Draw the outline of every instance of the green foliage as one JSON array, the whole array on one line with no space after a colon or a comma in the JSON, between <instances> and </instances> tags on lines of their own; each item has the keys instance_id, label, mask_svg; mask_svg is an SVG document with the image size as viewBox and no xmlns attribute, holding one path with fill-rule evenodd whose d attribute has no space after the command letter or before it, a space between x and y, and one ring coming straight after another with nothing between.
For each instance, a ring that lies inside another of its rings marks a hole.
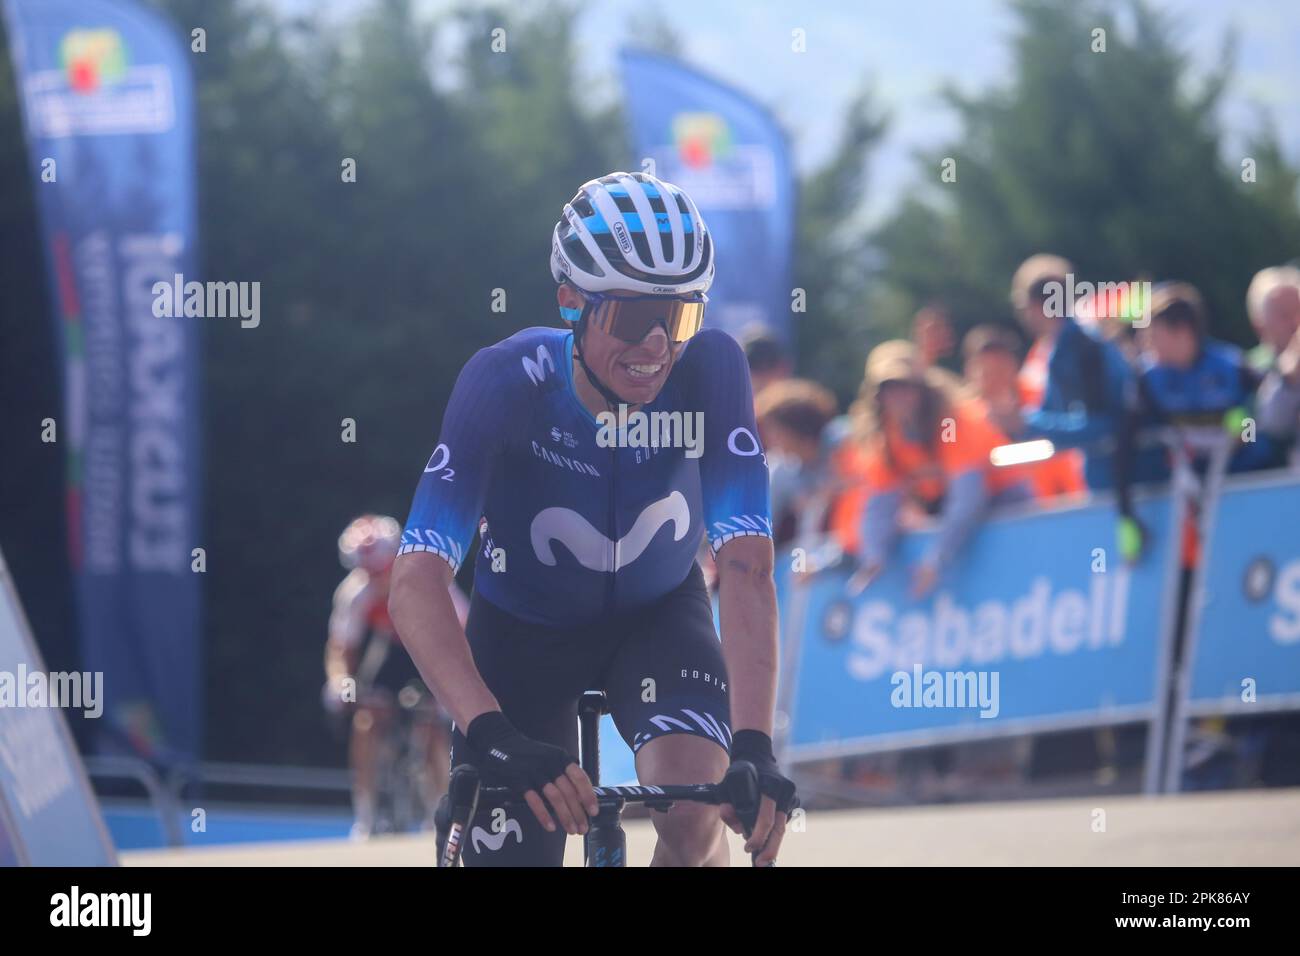
<instances>
[{"instance_id":1,"label":"green foliage","mask_svg":"<svg viewBox=\"0 0 1300 956\"><path fill-rule=\"evenodd\" d=\"M1300 243L1297 173L1285 164L1274 137L1265 130L1245 152L1257 162L1257 183L1242 182L1240 155L1230 154L1217 118L1220 102L1231 73L1231 42L1217 70L1196 82L1175 41L1175 25L1145 3L1069 2L1062 0L1016 0L1018 22L1009 83L968 98L951 91L946 98L961 119L958 139L921 157L931 187L909 197L878 233L886 280L899 295L894 306L903 312L934 296L949 302L960 325L1010 316L1007 294L1011 273L1024 257L1038 251L1053 251L1073 259L1083 280L1186 279L1201 287L1212 310L1214 334L1241 342L1251 341L1244 310L1244 291L1255 270L1293 257ZM949 156L956 161L957 182L940 183L940 163ZM1105 29L1106 52L1093 52L1093 29Z\"/></svg>"},{"instance_id":2,"label":"green foliage","mask_svg":"<svg viewBox=\"0 0 1300 956\"><path fill-rule=\"evenodd\" d=\"M854 216L860 211L866 191L866 159L882 137L888 123L865 87L847 106L839 142L828 161L800 184L794 266L796 287L806 290L808 313L793 316L800 373L824 382L846 403L855 393L863 373L863 359L873 332L879 333L869 307L871 249L860 229L854 230Z\"/></svg>"},{"instance_id":3,"label":"green foliage","mask_svg":"<svg viewBox=\"0 0 1300 956\"><path fill-rule=\"evenodd\" d=\"M424 458L433 447L442 407L461 366L474 351L526 326L553 322L554 292L547 264L549 230L557 214L556 182L570 187L608 170L620 144L613 116L588 116L574 105L570 13L554 7L531 18L482 9L426 22L409 0L380 0L335 30L307 21L292 36L254 6L225 8L242 43L200 77L206 271L213 276L262 279L265 318L259 329L210 328L207 345L208 607L209 754L216 758L318 761L327 748L316 703L330 594L340 575L333 544L345 522L368 509L404 516ZM450 83L431 84L431 52L443 29L457 37ZM507 51L490 50L491 29L507 29ZM356 420L356 443L339 439L344 418ZM507 311L491 310L496 289L505 290ZM355 161L356 182L344 182L343 161ZM219 689L241 685L254 692L228 698Z\"/></svg>"}]
</instances>

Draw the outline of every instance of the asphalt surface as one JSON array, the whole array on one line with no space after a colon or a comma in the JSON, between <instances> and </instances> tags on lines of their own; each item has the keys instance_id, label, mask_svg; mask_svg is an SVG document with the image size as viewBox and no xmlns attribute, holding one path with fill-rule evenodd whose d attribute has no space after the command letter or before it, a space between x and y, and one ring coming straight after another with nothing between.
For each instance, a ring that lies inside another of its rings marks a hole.
<instances>
[{"instance_id":1,"label":"asphalt surface","mask_svg":"<svg viewBox=\"0 0 1300 956\"><path fill-rule=\"evenodd\" d=\"M821 811L808 814L800 828L787 834L780 859L781 866L1045 865L1050 866L1257 866L1300 865L1300 789L1149 797L1134 796L894 809ZM123 865L244 866L430 866L435 856L432 836L401 836L356 843L341 840L123 852ZM636 820L626 823L628 858L634 866L649 863L655 841L650 821ZM581 839L569 840L565 865L581 866ZM749 865L738 838L731 837L732 865Z\"/></svg>"}]
</instances>

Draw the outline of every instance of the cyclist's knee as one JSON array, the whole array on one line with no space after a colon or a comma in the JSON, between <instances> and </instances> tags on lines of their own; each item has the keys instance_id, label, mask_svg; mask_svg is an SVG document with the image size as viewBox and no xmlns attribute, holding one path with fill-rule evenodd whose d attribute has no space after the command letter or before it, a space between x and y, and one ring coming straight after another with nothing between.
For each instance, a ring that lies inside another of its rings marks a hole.
<instances>
[{"instance_id":1,"label":"cyclist's knee","mask_svg":"<svg viewBox=\"0 0 1300 956\"><path fill-rule=\"evenodd\" d=\"M383 732L391 722L391 715L389 709L381 705L371 704L358 705L354 714L352 725L355 732L364 735L374 734Z\"/></svg>"},{"instance_id":2,"label":"cyclist's knee","mask_svg":"<svg viewBox=\"0 0 1300 956\"><path fill-rule=\"evenodd\" d=\"M666 852L675 866L704 866L715 862L720 853L719 846L725 846L724 828L718 807L699 804L679 803L666 813L653 813L652 817L660 844L661 852Z\"/></svg>"}]
</instances>

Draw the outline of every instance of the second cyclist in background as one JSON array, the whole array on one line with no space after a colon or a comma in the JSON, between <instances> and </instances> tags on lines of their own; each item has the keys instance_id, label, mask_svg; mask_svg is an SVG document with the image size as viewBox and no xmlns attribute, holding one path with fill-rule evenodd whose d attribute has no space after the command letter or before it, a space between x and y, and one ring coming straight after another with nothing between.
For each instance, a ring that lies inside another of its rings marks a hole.
<instances>
[{"instance_id":1,"label":"second cyclist in background","mask_svg":"<svg viewBox=\"0 0 1300 956\"><path fill-rule=\"evenodd\" d=\"M365 514L350 523L339 538L340 561L349 572L335 591L325 654L326 684L322 693L325 706L332 714L351 714L349 750L354 814L353 837L366 838L382 826L379 812L383 770L404 746L425 758L416 760L415 786L431 827L433 810L446 787L450 756L449 721L422 680L396 633L387 611L391 566L398 550L401 528L393 517ZM466 610L466 600L453 582L452 599L463 621ZM404 704L414 718L409 722L398 719ZM396 739L409 724L409 741Z\"/></svg>"}]
</instances>

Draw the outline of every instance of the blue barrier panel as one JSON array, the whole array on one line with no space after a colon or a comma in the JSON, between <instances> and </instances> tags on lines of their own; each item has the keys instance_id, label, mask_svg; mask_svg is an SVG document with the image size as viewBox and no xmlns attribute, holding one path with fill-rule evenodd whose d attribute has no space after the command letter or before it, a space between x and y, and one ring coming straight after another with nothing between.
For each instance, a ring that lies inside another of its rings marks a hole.
<instances>
[{"instance_id":1,"label":"blue barrier panel","mask_svg":"<svg viewBox=\"0 0 1300 956\"><path fill-rule=\"evenodd\" d=\"M886 571L855 599L845 596L845 572L814 576L801 599L787 582L782 584L782 613L806 600L792 710L791 757L808 759L997 734L1153 719L1157 685L1172 554L1168 495L1143 500L1138 509L1151 534L1151 547L1141 563L1126 568L1114 550L1116 520L1113 506L1099 505L996 519L984 525L930 598L918 601L909 595L910 572L933 538L932 531L905 536Z\"/></svg>"},{"instance_id":2,"label":"blue barrier panel","mask_svg":"<svg viewBox=\"0 0 1300 956\"><path fill-rule=\"evenodd\" d=\"M1219 497L1204 566L1199 618L1189 644L1192 661L1188 713L1213 713L1259 709L1300 708L1300 521L1300 478L1271 476L1230 478ZM1246 689L1253 690L1256 700L1242 699Z\"/></svg>"},{"instance_id":3,"label":"blue barrier panel","mask_svg":"<svg viewBox=\"0 0 1300 956\"><path fill-rule=\"evenodd\" d=\"M33 643L3 559L0 554L0 864L25 863L38 866L91 865L115 865L116 857L84 770L60 709L51 705L47 695L37 696L46 672Z\"/></svg>"}]
</instances>

